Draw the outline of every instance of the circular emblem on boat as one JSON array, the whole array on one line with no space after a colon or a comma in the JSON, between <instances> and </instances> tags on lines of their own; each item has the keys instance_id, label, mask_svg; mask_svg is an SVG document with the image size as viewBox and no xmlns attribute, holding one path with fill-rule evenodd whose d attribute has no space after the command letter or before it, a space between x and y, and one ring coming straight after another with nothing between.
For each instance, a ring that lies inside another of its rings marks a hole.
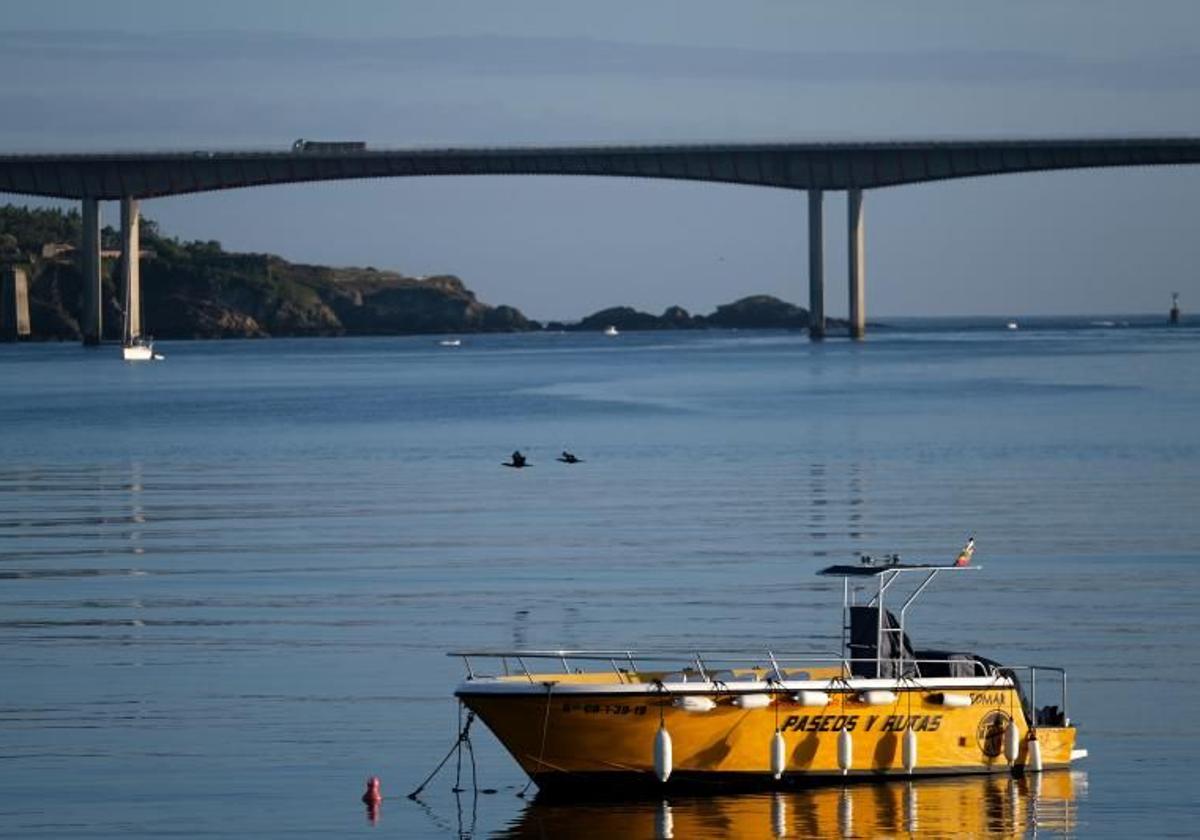
<instances>
[{"instance_id":1,"label":"circular emblem on boat","mask_svg":"<svg viewBox=\"0 0 1200 840\"><path fill-rule=\"evenodd\" d=\"M1002 753L1005 732L1012 723L1011 717L1003 711L993 710L984 715L977 726L977 740L983 754L988 757L998 757Z\"/></svg>"}]
</instances>

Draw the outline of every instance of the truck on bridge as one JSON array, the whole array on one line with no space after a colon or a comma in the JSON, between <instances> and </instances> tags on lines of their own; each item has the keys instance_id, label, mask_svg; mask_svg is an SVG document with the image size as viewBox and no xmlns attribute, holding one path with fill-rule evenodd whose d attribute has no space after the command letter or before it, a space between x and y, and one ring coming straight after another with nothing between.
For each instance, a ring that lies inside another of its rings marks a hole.
<instances>
[{"instance_id":1,"label":"truck on bridge","mask_svg":"<svg viewBox=\"0 0 1200 840\"><path fill-rule=\"evenodd\" d=\"M362 141L312 141L301 138L295 141L292 146L292 151L297 153L316 152L334 152L365 151L368 145Z\"/></svg>"}]
</instances>

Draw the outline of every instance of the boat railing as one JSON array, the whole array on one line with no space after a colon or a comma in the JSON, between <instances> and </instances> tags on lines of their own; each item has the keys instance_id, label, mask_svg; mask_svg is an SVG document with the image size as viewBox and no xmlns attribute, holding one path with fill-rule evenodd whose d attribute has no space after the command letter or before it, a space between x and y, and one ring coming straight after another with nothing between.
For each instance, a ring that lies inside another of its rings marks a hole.
<instances>
[{"instance_id":1,"label":"boat railing","mask_svg":"<svg viewBox=\"0 0 1200 840\"><path fill-rule=\"evenodd\" d=\"M855 665L876 666L877 658L849 658L832 653L799 653L764 651L612 650L465 650L449 652L449 656L462 659L469 680L490 676L524 677L534 684L548 672L544 669L531 669L528 663L549 660L564 674L582 673L581 663L604 663L620 683L631 682L633 675L643 673L680 674L684 681L689 674L703 682L723 682L732 671L764 671L768 681L803 680L796 672L814 668L838 668L836 679L848 680L857 677ZM917 673L911 676L918 680L922 665L961 668L967 664L973 677L996 677L1013 668L998 668L984 661L939 658L935 659L904 659L904 665L916 665ZM488 674L477 672L474 660L491 660L499 665L500 673ZM1065 672L1063 678L1065 705Z\"/></svg>"},{"instance_id":2,"label":"boat railing","mask_svg":"<svg viewBox=\"0 0 1200 840\"><path fill-rule=\"evenodd\" d=\"M1010 672L1016 677L1026 714L1032 725L1070 726L1070 719L1067 712L1067 675L1065 669L1056 666L1034 665L1005 665L999 671ZM1058 705L1038 706L1038 696L1039 674L1043 688L1043 700L1047 693L1047 682L1052 686L1048 691L1058 690L1050 695L1050 699L1058 699Z\"/></svg>"}]
</instances>

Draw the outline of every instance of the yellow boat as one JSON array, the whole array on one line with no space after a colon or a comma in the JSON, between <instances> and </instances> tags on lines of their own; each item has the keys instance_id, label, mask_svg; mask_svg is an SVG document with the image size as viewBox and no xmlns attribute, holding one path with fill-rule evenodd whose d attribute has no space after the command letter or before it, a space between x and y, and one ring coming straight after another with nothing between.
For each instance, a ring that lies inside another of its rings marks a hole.
<instances>
[{"instance_id":1,"label":"yellow boat","mask_svg":"<svg viewBox=\"0 0 1200 840\"><path fill-rule=\"evenodd\" d=\"M841 655L764 652L757 654L603 651L457 651L468 671L455 693L461 702L484 722L543 792L574 794L695 790L717 791L785 788L830 781L969 774L1038 772L1067 766L1085 756L1066 711L1066 671L1056 667L1000 664L973 653L912 648L905 621L912 605L939 574L977 571L972 565L902 564L893 556L890 560L828 567L819 574L843 578ZM874 595L860 606L850 581L873 582ZM885 606L886 597L903 597L896 614ZM495 664L491 674L480 672L481 661ZM1038 706L1048 692L1057 703Z\"/></svg>"}]
</instances>

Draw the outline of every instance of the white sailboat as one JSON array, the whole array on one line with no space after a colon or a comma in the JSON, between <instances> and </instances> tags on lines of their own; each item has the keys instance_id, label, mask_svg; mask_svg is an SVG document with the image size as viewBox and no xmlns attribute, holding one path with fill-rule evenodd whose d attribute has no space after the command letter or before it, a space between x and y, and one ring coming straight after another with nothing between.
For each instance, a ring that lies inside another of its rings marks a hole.
<instances>
[{"instance_id":1,"label":"white sailboat","mask_svg":"<svg viewBox=\"0 0 1200 840\"><path fill-rule=\"evenodd\" d=\"M152 342L146 339L138 338L124 344L122 349L124 361L137 361L160 360L164 358L161 354L154 354L153 349Z\"/></svg>"},{"instance_id":2,"label":"white sailboat","mask_svg":"<svg viewBox=\"0 0 1200 840\"><path fill-rule=\"evenodd\" d=\"M124 361L139 361L164 360L164 355L154 352L152 337L143 335L140 314L140 304L137 311L135 331L135 319L131 312L131 296L130 285L127 281L125 291L122 340L122 356Z\"/></svg>"}]
</instances>

